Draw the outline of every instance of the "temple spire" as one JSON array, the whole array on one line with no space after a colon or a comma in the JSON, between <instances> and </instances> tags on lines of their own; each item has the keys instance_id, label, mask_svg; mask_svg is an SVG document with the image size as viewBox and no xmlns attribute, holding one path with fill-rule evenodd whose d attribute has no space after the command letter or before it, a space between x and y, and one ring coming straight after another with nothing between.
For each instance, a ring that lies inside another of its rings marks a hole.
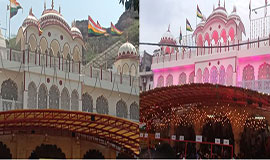
<instances>
[{"instance_id":1,"label":"temple spire","mask_svg":"<svg viewBox=\"0 0 270 160\"><path fill-rule=\"evenodd\" d=\"M61 6L59 6L59 14L61 14Z\"/></svg>"},{"instance_id":2,"label":"temple spire","mask_svg":"<svg viewBox=\"0 0 270 160\"><path fill-rule=\"evenodd\" d=\"M44 2L44 10L46 10L46 0Z\"/></svg>"},{"instance_id":3,"label":"temple spire","mask_svg":"<svg viewBox=\"0 0 270 160\"><path fill-rule=\"evenodd\" d=\"M225 0L224 1L224 9L225 7Z\"/></svg>"},{"instance_id":4,"label":"temple spire","mask_svg":"<svg viewBox=\"0 0 270 160\"><path fill-rule=\"evenodd\" d=\"M52 5L51 6L53 10L54 8L54 0L52 0Z\"/></svg>"},{"instance_id":5,"label":"temple spire","mask_svg":"<svg viewBox=\"0 0 270 160\"><path fill-rule=\"evenodd\" d=\"M168 27L168 32L170 32L170 23Z\"/></svg>"},{"instance_id":6,"label":"temple spire","mask_svg":"<svg viewBox=\"0 0 270 160\"><path fill-rule=\"evenodd\" d=\"M218 5L219 8L220 6L220 0L219 0Z\"/></svg>"}]
</instances>

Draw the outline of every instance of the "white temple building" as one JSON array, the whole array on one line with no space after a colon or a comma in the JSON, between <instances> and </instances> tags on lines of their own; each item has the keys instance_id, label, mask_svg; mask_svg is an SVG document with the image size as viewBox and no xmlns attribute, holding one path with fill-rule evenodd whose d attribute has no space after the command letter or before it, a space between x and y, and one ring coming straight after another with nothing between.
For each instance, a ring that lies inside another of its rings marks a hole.
<instances>
[{"instance_id":1,"label":"white temple building","mask_svg":"<svg viewBox=\"0 0 270 160\"><path fill-rule=\"evenodd\" d=\"M139 121L139 91L138 68L139 59L136 48L129 42L125 43L119 48L118 57L115 62L113 71L91 67L92 64L82 65L82 50L85 49L85 44L81 33L74 23L70 26L66 21L60 11L55 10L52 4L52 8L47 10L45 5L44 10L39 20L34 14L31 8L29 14L22 23L18 31L16 39L16 43L20 46L21 50L17 51L6 47L4 39L0 31L0 51L1 55L0 74L1 91L0 106L1 111L17 109L55 109L79 111L99 113L130 119L135 121Z\"/></svg>"}]
</instances>

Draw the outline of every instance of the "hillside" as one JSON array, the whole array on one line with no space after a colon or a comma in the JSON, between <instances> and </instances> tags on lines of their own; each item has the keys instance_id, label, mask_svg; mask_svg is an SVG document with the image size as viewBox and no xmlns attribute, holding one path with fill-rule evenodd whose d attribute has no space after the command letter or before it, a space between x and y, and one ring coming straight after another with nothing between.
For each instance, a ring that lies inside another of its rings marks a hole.
<instances>
[{"instance_id":1,"label":"hillside","mask_svg":"<svg viewBox=\"0 0 270 160\"><path fill-rule=\"evenodd\" d=\"M102 52L115 43L120 40L123 42L126 42L128 37L128 41L134 44L135 46L139 44L139 25L138 12L130 11L125 11L120 17L118 21L115 25L119 30L124 31L124 33L120 36L110 36L112 35L106 36L92 37L88 37L88 20L78 21L76 21L76 25L81 31L85 40L86 44L86 50L83 51L84 61L85 59L84 64L85 64L95 57L97 55ZM110 33L110 28L106 28L107 32Z\"/></svg>"}]
</instances>

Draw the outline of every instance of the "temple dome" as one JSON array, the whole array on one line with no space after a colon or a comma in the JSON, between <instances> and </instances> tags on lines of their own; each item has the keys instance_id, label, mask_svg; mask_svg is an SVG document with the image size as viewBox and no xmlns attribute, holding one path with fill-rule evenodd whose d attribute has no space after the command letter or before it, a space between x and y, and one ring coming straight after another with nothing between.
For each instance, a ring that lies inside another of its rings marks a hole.
<instances>
[{"instance_id":1,"label":"temple dome","mask_svg":"<svg viewBox=\"0 0 270 160\"><path fill-rule=\"evenodd\" d=\"M175 45L176 43L174 36L172 34L169 29L163 34L162 38L161 36L160 44L171 44Z\"/></svg>"},{"instance_id":2,"label":"temple dome","mask_svg":"<svg viewBox=\"0 0 270 160\"><path fill-rule=\"evenodd\" d=\"M131 43L127 42L125 43L119 48L118 53L118 58L125 58L138 57L138 55L135 47Z\"/></svg>"}]
</instances>

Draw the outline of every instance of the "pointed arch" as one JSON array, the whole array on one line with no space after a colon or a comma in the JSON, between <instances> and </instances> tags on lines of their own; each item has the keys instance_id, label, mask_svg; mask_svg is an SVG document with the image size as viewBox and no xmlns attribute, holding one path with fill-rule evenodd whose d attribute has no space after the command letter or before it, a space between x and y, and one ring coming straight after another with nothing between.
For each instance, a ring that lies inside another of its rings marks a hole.
<instances>
[{"instance_id":1,"label":"pointed arch","mask_svg":"<svg viewBox=\"0 0 270 160\"><path fill-rule=\"evenodd\" d=\"M133 102L130 106L130 119L137 120L139 120L139 105L135 102Z\"/></svg>"},{"instance_id":2,"label":"pointed arch","mask_svg":"<svg viewBox=\"0 0 270 160\"><path fill-rule=\"evenodd\" d=\"M66 87L64 88L63 89L61 93L61 109L66 110L70 110L70 98L68 89Z\"/></svg>"},{"instance_id":3,"label":"pointed arch","mask_svg":"<svg viewBox=\"0 0 270 160\"><path fill-rule=\"evenodd\" d=\"M164 77L161 75L160 75L157 82L157 87L163 87L164 85Z\"/></svg>"},{"instance_id":4,"label":"pointed arch","mask_svg":"<svg viewBox=\"0 0 270 160\"><path fill-rule=\"evenodd\" d=\"M196 83L202 83L202 71L203 70L199 69L197 71L196 79Z\"/></svg>"},{"instance_id":5,"label":"pointed arch","mask_svg":"<svg viewBox=\"0 0 270 160\"><path fill-rule=\"evenodd\" d=\"M54 85L50 88L49 93L49 108L52 109L59 109L59 97L60 95L58 87L55 85Z\"/></svg>"},{"instance_id":6,"label":"pointed arch","mask_svg":"<svg viewBox=\"0 0 270 160\"><path fill-rule=\"evenodd\" d=\"M38 95L38 109L47 109L47 97L48 93L47 88L45 84L41 84L39 88Z\"/></svg>"},{"instance_id":7,"label":"pointed arch","mask_svg":"<svg viewBox=\"0 0 270 160\"><path fill-rule=\"evenodd\" d=\"M122 118L127 118L128 112L127 106L126 101L125 103L122 99L118 101L116 105L116 116Z\"/></svg>"},{"instance_id":8,"label":"pointed arch","mask_svg":"<svg viewBox=\"0 0 270 160\"><path fill-rule=\"evenodd\" d=\"M14 81L9 78L9 79L4 81L1 86L1 93L2 99L15 100L19 99L18 98L18 89L17 85Z\"/></svg>"},{"instance_id":9,"label":"pointed arch","mask_svg":"<svg viewBox=\"0 0 270 160\"><path fill-rule=\"evenodd\" d=\"M166 79L166 86L172 86L173 84L173 76L170 74L169 74Z\"/></svg>"},{"instance_id":10,"label":"pointed arch","mask_svg":"<svg viewBox=\"0 0 270 160\"><path fill-rule=\"evenodd\" d=\"M77 91L78 90L73 90L71 96L71 110L75 111L79 111L79 95Z\"/></svg>"},{"instance_id":11,"label":"pointed arch","mask_svg":"<svg viewBox=\"0 0 270 160\"><path fill-rule=\"evenodd\" d=\"M186 84L187 78L186 73L182 72L179 76L179 80L178 84L181 85Z\"/></svg>"},{"instance_id":12,"label":"pointed arch","mask_svg":"<svg viewBox=\"0 0 270 160\"><path fill-rule=\"evenodd\" d=\"M93 100L91 96L87 93L84 93L82 96L82 111L87 112L93 112Z\"/></svg>"},{"instance_id":13,"label":"pointed arch","mask_svg":"<svg viewBox=\"0 0 270 160\"><path fill-rule=\"evenodd\" d=\"M108 104L108 100L102 95L101 96L97 98L96 103L96 109L97 113L102 114L108 114L109 112Z\"/></svg>"},{"instance_id":14,"label":"pointed arch","mask_svg":"<svg viewBox=\"0 0 270 160\"><path fill-rule=\"evenodd\" d=\"M34 82L31 82L28 86L28 108L31 109L36 109L37 107L37 88Z\"/></svg>"}]
</instances>

